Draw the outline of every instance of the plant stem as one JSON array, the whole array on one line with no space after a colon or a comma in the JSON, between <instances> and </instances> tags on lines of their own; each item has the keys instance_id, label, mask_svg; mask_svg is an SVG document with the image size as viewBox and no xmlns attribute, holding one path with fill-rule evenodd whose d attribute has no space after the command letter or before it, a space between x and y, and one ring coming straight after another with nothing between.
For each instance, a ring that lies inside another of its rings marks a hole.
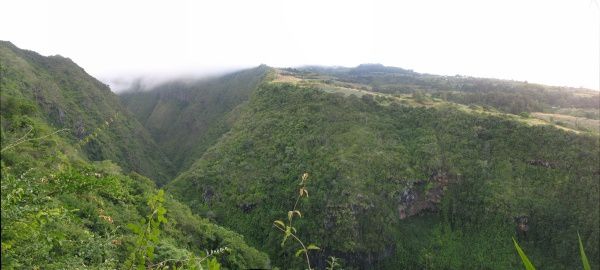
<instances>
[{"instance_id":1,"label":"plant stem","mask_svg":"<svg viewBox=\"0 0 600 270\"><path fill-rule=\"evenodd\" d=\"M310 260L308 254L308 250L301 240L294 234L292 232L290 235L301 245L304 251L305 256L307 261L308 269L311 270L312 270L311 266L310 265ZM285 233L285 230L282 229L276 226L275 227Z\"/></svg>"},{"instance_id":2,"label":"plant stem","mask_svg":"<svg viewBox=\"0 0 600 270\"><path fill-rule=\"evenodd\" d=\"M9 149L14 147L22 143L29 141L39 140L53 135L60 132L61 132L69 129L62 129L54 132L50 134L45 135L40 137L28 139L25 140L24 138L34 129L32 128L22 137L20 139L16 141L12 144L0 150L0 152L2 152Z\"/></svg>"}]
</instances>

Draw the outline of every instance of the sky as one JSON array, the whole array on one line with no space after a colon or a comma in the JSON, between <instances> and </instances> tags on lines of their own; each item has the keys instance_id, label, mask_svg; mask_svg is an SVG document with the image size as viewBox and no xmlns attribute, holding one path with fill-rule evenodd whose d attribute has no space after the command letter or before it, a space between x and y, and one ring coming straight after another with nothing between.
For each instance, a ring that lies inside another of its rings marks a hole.
<instances>
[{"instance_id":1,"label":"sky","mask_svg":"<svg viewBox=\"0 0 600 270\"><path fill-rule=\"evenodd\" d=\"M61 55L70 58L92 75L118 88L117 83L137 76L160 77L209 74L264 64L276 67L316 65L354 66L364 63L380 63L432 74L499 78L555 85L600 89L600 9L596 0L472 0L366 1L308 0L296 1L274 0L225 0L215 1L173 0L165 1L143 0L104 0L100 1L62 0L0 0L0 40L8 40L21 48L36 51L43 55Z\"/></svg>"}]
</instances>

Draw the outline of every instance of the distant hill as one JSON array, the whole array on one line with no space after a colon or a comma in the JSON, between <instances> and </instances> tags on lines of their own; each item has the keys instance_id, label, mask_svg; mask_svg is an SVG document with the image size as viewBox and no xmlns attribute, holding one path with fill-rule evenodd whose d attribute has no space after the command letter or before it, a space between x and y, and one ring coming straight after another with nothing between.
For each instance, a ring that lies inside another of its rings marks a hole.
<instances>
[{"instance_id":1,"label":"distant hill","mask_svg":"<svg viewBox=\"0 0 600 270\"><path fill-rule=\"evenodd\" d=\"M388 67L378 64L366 64L351 68L336 68L312 66L294 69L303 76L308 76L312 73L322 76L331 76L340 81L368 85L372 91L390 94L410 94L416 92L421 92L430 94L434 97L463 104L472 104L493 107L504 112L515 114L526 112L544 112L549 113L564 109L578 108L578 110L570 112L589 118L600 119L598 111L600 107L600 92L591 90L578 88L548 86L524 82L459 76L444 76L418 73L400 68Z\"/></svg>"}]
</instances>

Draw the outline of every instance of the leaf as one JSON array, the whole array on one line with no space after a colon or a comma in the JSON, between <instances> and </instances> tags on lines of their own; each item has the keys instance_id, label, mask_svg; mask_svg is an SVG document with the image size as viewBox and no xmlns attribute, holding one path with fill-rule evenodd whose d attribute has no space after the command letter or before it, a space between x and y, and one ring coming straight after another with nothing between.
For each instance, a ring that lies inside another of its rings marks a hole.
<instances>
[{"instance_id":1,"label":"leaf","mask_svg":"<svg viewBox=\"0 0 600 270\"><path fill-rule=\"evenodd\" d=\"M160 202L164 202L164 190L162 189L160 189L157 194L157 200Z\"/></svg>"},{"instance_id":2,"label":"leaf","mask_svg":"<svg viewBox=\"0 0 600 270\"><path fill-rule=\"evenodd\" d=\"M284 239L283 237L281 244L281 247L283 247L289 236L290 235L285 234L287 235L284 235Z\"/></svg>"},{"instance_id":3,"label":"leaf","mask_svg":"<svg viewBox=\"0 0 600 270\"><path fill-rule=\"evenodd\" d=\"M320 248L314 244L310 244L307 246L307 250L320 250Z\"/></svg>"},{"instance_id":4,"label":"leaf","mask_svg":"<svg viewBox=\"0 0 600 270\"><path fill-rule=\"evenodd\" d=\"M13 241L10 241L6 242L2 242L0 246L1 246L1 248L2 252L3 252L10 249L12 246Z\"/></svg>"},{"instance_id":5,"label":"leaf","mask_svg":"<svg viewBox=\"0 0 600 270\"><path fill-rule=\"evenodd\" d=\"M518 244L514 238L513 237L513 241L516 249L521 259L526 270L535 270L535 268L523 251Z\"/></svg>"},{"instance_id":6,"label":"leaf","mask_svg":"<svg viewBox=\"0 0 600 270\"><path fill-rule=\"evenodd\" d=\"M303 253L306 251L304 249L300 249L296 251L295 256L298 257Z\"/></svg>"},{"instance_id":7,"label":"leaf","mask_svg":"<svg viewBox=\"0 0 600 270\"><path fill-rule=\"evenodd\" d=\"M153 260L154 254L154 246L148 246L146 249L146 255L149 259L150 261Z\"/></svg>"},{"instance_id":8,"label":"leaf","mask_svg":"<svg viewBox=\"0 0 600 270\"><path fill-rule=\"evenodd\" d=\"M161 206L159 206L157 210L158 210L157 213L159 215L163 215L167 212L166 208L165 208Z\"/></svg>"},{"instance_id":9,"label":"leaf","mask_svg":"<svg viewBox=\"0 0 600 270\"><path fill-rule=\"evenodd\" d=\"M282 239L281 246L283 247L285 243L289 237L292 233L291 232L292 227L286 226L283 241Z\"/></svg>"},{"instance_id":10,"label":"leaf","mask_svg":"<svg viewBox=\"0 0 600 270\"><path fill-rule=\"evenodd\" d=\"M210 270L220 270L220 265L216 258L213 258L207 262L208 268Z\"/></svg>"},{"instance_id":11,"label":"leaf","mask_svg":"<svg viewBox=\"0 0 600 270\"><path fill-rule=\"evenodd\" d=\"M133 233L138 234L141 232L141 229L139 225L130 223L128 224L127 225L127 226Z\"/></svg>"},{"instance_id":12,"label":"leaf","mask_svg":"<svg viewBox=\"0 0 600 270\"><path fill-rule=\"evenodd\" d=\"M284 221L283 223L281 220L275 220L274 223L276 226L279 225L278 227L280 227L282 229L286 228L285 227Z\"/></svg>"},{"instance_id":13,"label":"leaf","mask_svg":"<svg viewBox=\"0 0 600 270\"><path fill-rule=\"evenodd\" d=\"M167 223L168 221L163 215L159 215L157 218L158 221L162 223Z\"/></svg>"},{"instance_id":14,"label":"leaf","mask_svg":"<svg viewBox=\"0 0 600 270\"><path fill-rule=\"evenodd\" d=\"M294 210L293 213L299 215L297 216L302 217L301 212L298 210Z\"/></svg>"},{"instance_id":15,"label":"leaf","mask_svg":"<svg viewBox=\"0 0 600 270\"><path fill-rule=\"evenodd\" d=\"M591 270L591 266L590 265L586 255L584 249L580 235L578 232L578 237L580 253L581 258L584 270Z\"/></svg>"}]
</instances>

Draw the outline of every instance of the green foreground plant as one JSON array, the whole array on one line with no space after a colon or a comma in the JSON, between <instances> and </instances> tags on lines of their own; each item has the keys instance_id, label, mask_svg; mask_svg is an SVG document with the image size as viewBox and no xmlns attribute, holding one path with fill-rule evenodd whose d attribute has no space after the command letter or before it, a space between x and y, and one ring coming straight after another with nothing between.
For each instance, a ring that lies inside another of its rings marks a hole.
<instances>
[{"instance_id":1,"label":"green foreground plant","mask_svg":"<svg viewBox=\"0 0 600 270\"><path fill-rule=\"evenodd\" d=\"M128 226L137 236L134 247L124 265L126 269L185 269L194 270L198 269L202 270L205 267L210 270L219 270L221 266L215 256L229 251L229 247L225 247L214 250L207 251L198 258L194 254L190 254L185 258L170 258L153 264L154 252L159 243L160 229L161 224L166 224L168 221L165 216L167 209L162 205L165 201L164 194L164 190L160 189L156 195L150 197L147 203L150 208L151 212L148 216L137 224L128 224Z\"/></svg>"},{"instance_id":2,"label":"green foreground plant","mask_svg":"<svg viewBox=\"0 0 600 270\"><path fill-rule=\"evenodd\" d=\"M129 256L125 263L125 269L144 269L147 262L151 264L154 257L154 251L159 241L160 225L165 223L168 221L165 216L166 210L163 206L164 198L164 190L160 189L157 194L149 198L147 203L151 210L150 214L138 224L131 223L127 225L137 236L135 243L135 247Z\"/></svg>"},{"instance_id":3,"label":"green foreground plant","mask_svg":"<svg viewBox=\"0 0 600 270\"><path fill-rule=\"evenodd\" d=\"M341 267L340 263L339 262L339 258L333 257L335 256L330 256L327 262L326 270L333 270L337 268L337 267Z\"/></svg>"},{"instance_id":4,"label":"green foreground plant","mask_svg":"<svg viewBox=\"0 0 600 270\"><path fill-rule=\"evenodd\" d=\"M303 254L305 255L307 265L309 270L312 270L311 266L310 259L308 252L310 250L319 250L320 248L314 244L305 245L303 241L297 236L297 229L293 225L293 220L295 215L301 218L302 216L301 212L297 209L299 201L303 197L308 197L308 192L306 188L306 183L308 179L308 173L304 173L301 178L300 186L299 190L299 194L292 210L288 211L288 224L286 224L280 220L274 220L274 226L278 229L283 232L284 236L281 244L282 248L290 236L291 237L302 246L300 249L296 251L295 256L297 257Z\"/></svg>"},{"instance_id":5,"label":"green foreground plant","mask_svg":"<svg viewBox=\"0 0 600 270\"><path fill-rule=\"evenodd\" d=\"M534 270L536 269L514 238L513 237L513 242L517 251L526 270ZM579 244L580 256L582 261L583 269L586 270L591 270L591 267L588 260L584 250L583 244L580 236L578 232L578 240Z\"/></svg>"},{"instance_id":6,"label":"green foreground plant","mask_svg":"<svg viewBox=\"0 0 600 270\"><path fill-rule=\"evenodd\" d=\"M513 237L513 242L518 253L521 259L526 270L535 270L535 268L524 252L518 244L514 238Z\"/></svg>"},{"instance_id":7,"label":"green foreground plant","mask_svg":"<svg viewBox=\"0 0 600 270\"><path fill-rule=\"evenodd\" d=\"M580 236L578 232L578 239L579 245L580 255L584 269L585 270L591 270L591 267L587 257L584 250L583 244Z\"/></svg>"}]
</instances>

